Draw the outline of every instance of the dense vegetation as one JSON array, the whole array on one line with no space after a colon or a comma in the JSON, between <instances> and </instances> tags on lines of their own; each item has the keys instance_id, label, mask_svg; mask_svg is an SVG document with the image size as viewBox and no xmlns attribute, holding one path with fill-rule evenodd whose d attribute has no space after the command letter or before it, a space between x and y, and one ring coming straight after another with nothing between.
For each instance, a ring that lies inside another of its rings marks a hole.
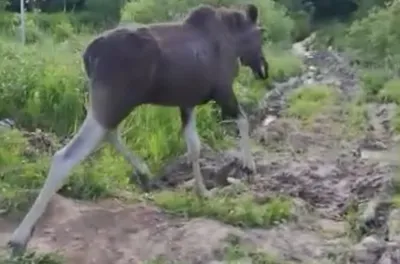
<instances>
[{"instance_id":1,"label":"dense vegetation","mask_svg":"<svg viewBox=\"0 0 400 264\"><path fill-rule=\"evenodd\" d=\"M81 51L97 32L120 23L133 22L142 23L178 19L199 2L221 5L243 3L238 0L199 1L159 0L112 1L108 0L54 0L28 1L26 21L26 46L20 43L20 19L18 15L19 0L0 0L0 120L8 118L16 122L18 129L0 129L0 213L9 214L24 210L36 195L46 176L51 155L60 145L60 141L74 133L79 126L85 114L87 80L82 70ZM361 67L363 92L349 111L354 111L356 125L360 126L364 103L372 101L400 103L400 80L397 75L400 63L400 32L398 28L400 1L392 1L386 6L382 0L357 1L345 0L312 0L308 1L292 0L252 0L261 8L261 22L265 28L266 52L271 67L271 78L268 82L281 81L302 71L301 61L287 51L293 41L303 38L316 29L319 46L330 45L346 52ZM192 216L205 215L233 224L244 223L250 226L265 226L290 216L290 201L284 198L270 201L266 204L255 204L245 195L239 197L219 196L206 206L189 194L172 192L162 192L154 195L153 200L157 205L172 211ZM177 110L152 106L143 106L131 114L122 124L124 138L130 148L136 151L157 171L167 160L183 153L185 148L180 133L180 124ZM134 186L129 185L127 177L132 169L114 149L106 145L88 160L74 170L72 175L60 192L65 196L83 199L95 199L110 196L122 190L128 190L135 194ZM198 108L198 129L203 142L215 147L225 147L231 143L232 136L219 122L218 110L209 105ZM292 96L288 114L306 120L333 95L324 87L302 89ZM254 105L269 85L259 81L255 81L247 69L241 69L240 75L235 82L235 89L243 104ZM39 129L49 134L43 142L32 142L26 135ZM400 133L400 110L391 122L396 131ZM51 263L46 259L41 263ZM37 146L47 145L46 149ZM25 262L34 263L29 259Z\"/></svg>"}]
</instances>

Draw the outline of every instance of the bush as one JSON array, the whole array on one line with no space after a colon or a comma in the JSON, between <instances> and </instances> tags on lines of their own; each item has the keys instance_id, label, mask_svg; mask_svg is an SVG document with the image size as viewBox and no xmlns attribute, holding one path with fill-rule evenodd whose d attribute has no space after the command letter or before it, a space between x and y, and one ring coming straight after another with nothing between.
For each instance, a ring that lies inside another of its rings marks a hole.
<instances>
[{"instance_id":1,"label":"bush","mask_svg":"<svg viewBox=\"0 0 400 264\"><path fill-rule=\"evenodd\" d=\"M390 80L384 84L383 89L379 91L379 99L383 102L393 102L399 104L400 104L400 78L396 78L391 80Z\"/></svg>"},{"instance_id":2,"label":"bush","mask_svg":"<svg viewBox=\"0 0 400 264\"><path fill-rule=\"evenodd\" d=\"M0 97L2 102L6 102L0 105L0 118L11 118L17 121L19 125L28 129L33 130L39 128L57 133L59 135L65 135L71 133L74 129L78 122L82 121L84 106L84 79L81 68L80 54L76 52L72 52L68 47L62 46L56 46L52 43L45 43L23 47L17 44L8 42L0 42L0 54L3 59L0 62Z\"/></svg>"},{"instance_id":3,"label":"bush","mask_svg":"<svg viewBox=\"0 0 400 264\"><path fill-rule=\"evenodd\" d=\"M125 0L112 0L114 1L106 0L86 0L85 2L85 6L86 8L89 12L98 14L107 25L113 26L117 24L119 22L120 18L120 11L123 6L125 2Z\"/></svg>"},{"instance_id":4,"label":"bush","mask_svg":"<svg viewBox=\"0 0 400 264\"><path fill-rule=\"evenodd\" d=\"M373 8L365 18L355 21L349 29L346 38L346 45L348 48L351 55L362 63L362 65L371 66L388 67L395 70L399 70L400 54L400 31L398 27L400 20L400 16L397 15L400 11L400 1L394 1L393 3L384 8Z\"/></svg>"},{"instance_id":5,"label":"bush","mask_svg":"<svg viewBox=\"0 0 400 264\"><path fill-rule=\"evenodd\" d=\"M386 82L391 78L391 74L389 70L387 69L382 68L380 69L370 69L362 71L361 78L362 87L364 95L366 101L372 101L376 100L378 95Z\"/></svg>"}]
</instances>

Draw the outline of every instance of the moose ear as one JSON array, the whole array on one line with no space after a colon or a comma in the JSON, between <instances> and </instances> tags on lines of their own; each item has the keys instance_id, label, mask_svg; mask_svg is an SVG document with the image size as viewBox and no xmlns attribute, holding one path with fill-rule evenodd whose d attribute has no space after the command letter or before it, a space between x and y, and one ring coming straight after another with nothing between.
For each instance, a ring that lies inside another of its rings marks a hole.
<instances>
[{"instance_id":1,"label":"moose ear","mask_svg":"<svg viewBox=\"0 0 400 264\"><path fill-rule=\"evenodd\" d=\"M258 8L253 4L248 4L246 10L247 15L254 24L257 22L258 14Z\"/></svg>"}]
</instances>

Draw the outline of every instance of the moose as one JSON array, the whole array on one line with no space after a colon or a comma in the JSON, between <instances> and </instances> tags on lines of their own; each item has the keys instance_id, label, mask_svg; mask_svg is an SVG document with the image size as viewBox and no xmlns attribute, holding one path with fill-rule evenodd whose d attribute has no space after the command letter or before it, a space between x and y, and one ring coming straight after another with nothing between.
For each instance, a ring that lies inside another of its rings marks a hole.
<instances>
[{"instance_id":1,"label":"moose","mask_svg":"<svg viewBox=\"0 0 400 264\"><path fill-rule=\"evenodd\" d=\"M188 160L191 164L194 177L194 191L201 198L209 197L210 193L205 187L199 164L201 144L196 128L195 107L213 100L220 108L223 116L236 121L239 132L239 146L241 153L241 163L250 180L257 169L250 150L249 139L249 122L234 93L232 85L239 69L239 63L250 68L257 79L268 79L268 63L262 51L262 39L263 28L258 25L258 8L252 4L248 4L243 8L214 7L207 5L200 5L195 8L181 21L149 24L137 27L121 26L106 31L100 34L89 43L82 55L84 69L89 81L89 104L85 119L74 137L53 155L47 178L37 198L22 222L13 233L7 245L15 252L21 252L25 249L34 231L35 225L44 212L51 198L62 185L72 168L88 157L102 141L109 142L133 166L135 178L143 190L148 190L151 173L144 161L124 145L117 126L139 105L148 104L179 108L183 135L186 143Z\"/></svg>"}]
</instances>

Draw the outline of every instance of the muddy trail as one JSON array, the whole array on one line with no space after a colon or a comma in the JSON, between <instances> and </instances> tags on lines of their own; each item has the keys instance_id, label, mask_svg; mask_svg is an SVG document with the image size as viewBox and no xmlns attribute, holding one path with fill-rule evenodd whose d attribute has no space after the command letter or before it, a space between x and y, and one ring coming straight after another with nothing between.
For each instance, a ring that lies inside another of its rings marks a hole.
<instances>
[{"instance_id":1,"label":"muddy trail","mask_svg":"<svg viewBox=\"0 0 400 264\"><path fill-rule=\"evenodd\" d=\"M304 84L321 83L330 85L339 92L344 104L353 98L359 89L357 75L342 56L332 51L307 51L307 41L293 45L293 51L304 58L305 70L302 75L274 85L274 89L267 94L251 117L253 126L252 137L258 172L255 183L247 187L258 199L267 199L281 194L293 197L295 218L267 229L247 229L231 226L212 219L200 218L189 219L173 216L145 202L129 205L116 200L107 200L97 204L67 199L60 196L55 196L40 223L29 246L40 252L59 251L69 263L93 263L106 264L147 263L161 256L169 263L224 263L223 256L229 239L234 239L235 243L266 252L277 257L277 263L336 263L379 264L400 263L400 211L392 208L389 204L393 172L396 168L397 145L388 126L388 121L393 111L393 105L368 104L368 129L361 136L348 140L341 135L345 127L343 105L337 105L328 113L322 113L311 126L306 129L296 120L284 117L282 114L286 107L286 94ZM228 180L236 184L245 178L236 162L237 149L218 151L203 147L201 165L208 186L227 185ZM159 187L174 188L191 180L190 167L183 156L165 166L158 182ZM0 248L4 245L18 223L0 218ZM247 255L236 263L276 263L272 262L257 262ZM352 209L354 213L350 220L349 213Z\"/></svg>"}]
</instances>

